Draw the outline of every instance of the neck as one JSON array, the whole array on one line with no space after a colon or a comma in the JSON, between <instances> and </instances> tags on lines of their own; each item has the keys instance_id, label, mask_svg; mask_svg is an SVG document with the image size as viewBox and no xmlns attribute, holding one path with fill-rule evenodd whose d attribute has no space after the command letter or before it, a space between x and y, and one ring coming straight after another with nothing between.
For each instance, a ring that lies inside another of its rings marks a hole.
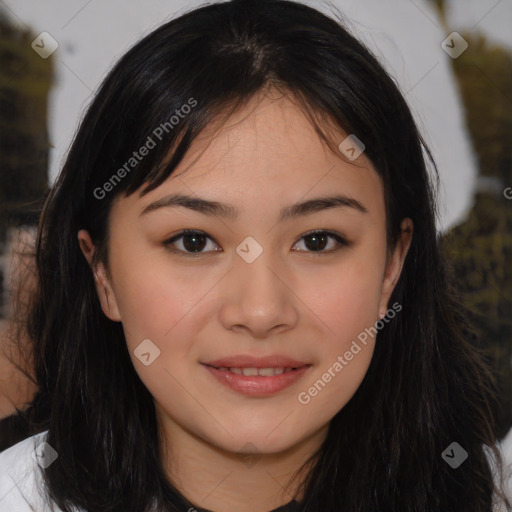
<instances>
[{"instance_id":1,"label":"neck","mask_svg":"<svg viewBox=\"0 0 512 512\"><path fill-rule=\"evenodd\" d=\"M293 500L301 501L303 497L302 490L300 485L311 466L303 467L307 460L321 445L327 433L327 426L294 446L282 452L269 454L251 453L249 449L243 453L236 453L217 447L178 425L167 417L160 423L161 453L165 474L172 485L189 501L199 507L213 511L232 512L267 512L283 506ZM301 468L305 470L292 479Z\"/></svg>"}]
</instances>

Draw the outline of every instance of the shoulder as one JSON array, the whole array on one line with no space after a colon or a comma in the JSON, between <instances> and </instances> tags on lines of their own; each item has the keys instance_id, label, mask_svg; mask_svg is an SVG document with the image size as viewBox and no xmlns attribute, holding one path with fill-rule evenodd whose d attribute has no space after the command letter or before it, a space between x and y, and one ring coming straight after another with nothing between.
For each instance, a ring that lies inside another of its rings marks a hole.
<instances>
[{"instance_id":1,"label":"shoulder","mask_svg":"<svg viewBox=\"0 0 512 512\"><path fill-rule=\"evenodd\" d=\"M486 446L485 450L491 466L496 486L500 487L507 498L512 505L512 428L505 438L501 442L497 444L497 448L500 454L502 461L502 470L501 475L497 468L496 459L494 454L490 448ZM502 501L496 495L495 500L496 500L494 512L507 512L512 509L508 509Z\"/></svg>"},{"instance_id":2,"label":"shoulder","mask_svg":"<svg viewBox=\"0 0 512 512\"><path fill-rule=\"evenodd\" d=\"M506 458L509 463L512 463L512 427L505 437L501 442L501 446L504 457Z\"/></svg>"},{"instance_id":3,"label":"shoulder","mask_svg":"<svg viewBox=\"0 0 512 512\"><path fill-rule=\"evenodd\" d=\"M43 494L43 484L40 464L44 464L41 458L46 456L49 449L45 442L47 430L22 441L0 453L0 511L33 512L61 512L59 508L53 505L53 510L46 501Z\"/></svg>"},{"instance_id":4,"label":"shoulder","mask_svg":"<svg viewBox=\"0 0 512 512\"><path fill-rule=\"evenodd\" d=\"M503 458L504 482L504 490L509 500L512 502L512 427L507 435L500 444L500 450Z\"/></svg>"}]
</instances>

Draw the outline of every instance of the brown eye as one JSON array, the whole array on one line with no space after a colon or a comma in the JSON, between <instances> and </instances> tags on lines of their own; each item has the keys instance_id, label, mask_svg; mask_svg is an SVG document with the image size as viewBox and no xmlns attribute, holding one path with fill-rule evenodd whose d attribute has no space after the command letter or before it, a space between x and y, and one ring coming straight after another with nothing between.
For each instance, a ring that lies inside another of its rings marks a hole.
<instances>
[{"instance_id":1,"label":"brown eye","mask_svg":"<svg viewBox=\"0 0 512 512\"><path fill-rule=\"evenodd\" d=\"M341 236L331 232L325 231L315 231L302 236L301 240L305 240L304 244L307 252L320 253L328 253L336 251L342 246L349 246L348 242ZM335 240L335 243L329 243L329 239ZM326 246L330 246L329 249L325 250Z\"/></svg>"},{"instance_id":2,"label":"brown eye","mask_svg":"<svg viewBox=\"0 0 512 512\"><path fill-rule=\"evenodd\" d=\"M212 249L204 251L208 244L208 240L213 241L211 238L204 233L199 231L188 230L182 232L170 239L164 242L163 245L174 252L178 252L193 256L206 253L207 252L212 252ZM218 251L218 249L213 249L213 251ZM178 242L178 248L176 245Z\"/></svg>"},{"instance_id":3,"label":"brown eye","mask_svg":"<svg viewBox=\"0 0 512 512\"><path fill-rule=\"evenodd\" d=\"M201 252L204 248L206 244L206 239L205 235L201 234L187 234L182 236L182 242L184 247L186 251L193 252Z\"/></svg>"}]
</instances>

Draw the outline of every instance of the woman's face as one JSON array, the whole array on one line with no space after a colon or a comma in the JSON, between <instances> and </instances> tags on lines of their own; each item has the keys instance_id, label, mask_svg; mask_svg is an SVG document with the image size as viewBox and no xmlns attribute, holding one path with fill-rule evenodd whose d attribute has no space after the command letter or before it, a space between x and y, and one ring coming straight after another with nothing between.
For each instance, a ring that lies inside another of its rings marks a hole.
<instances>
[{"instance_id":1,"label":"woman's face","mask_svg":"<svg viewBox=\"0 0 512 512\"><path fill-rule=\"evenodd\" d=\"M223 450L278 453L319 433L356 392L370 364L375 339L367 333L390 307L387 302L401 270L411 235L405 232L391 259L386 259L386 225L383 185L363 152L353 163L328 151L298 107L286 98L267 99L232 117L212 140L213 126L204 130L176 171L163 185L144 196L118 197L110 214L110 280L101 265L95 272L102 309L110 319L122 322L129 352L137 373L154 398L158 416L170 438L188 434ZM83 250L90 262L93 249L86 231L79 232ZM180 238L183 229L196 232ZM339 133L340 144L348 135ZM189 199L173 200L178 194Z\"/></svg>"}]
</instances>

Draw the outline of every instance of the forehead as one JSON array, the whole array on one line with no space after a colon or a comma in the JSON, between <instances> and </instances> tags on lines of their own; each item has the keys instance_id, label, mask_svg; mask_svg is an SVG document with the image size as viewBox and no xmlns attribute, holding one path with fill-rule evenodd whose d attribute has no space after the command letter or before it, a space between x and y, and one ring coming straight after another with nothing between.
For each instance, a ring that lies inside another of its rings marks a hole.
<instances>
[{"instance_id":1,"label":"forehead","mask_svg":"<svg viewBox=\"0 0 512 512\"><path fill-rule=\"evenodd\" d=\"M268 94L262 97L255 97L243 108L235 112L226 120L220 119L206 127L193 143L180 168L187 172L187 178L191 179L203 173L205 169L227 169L235 167L239 170L249 169L252 177L280 177L291 173L297 179L308 174L325 172L342 158L342 153L334 154L316 132L314 127L296 101L287 96ZM336 146L349 135L329 125L329 134ZM370 163L363 158L352 167L366 166ZM192 169L186 169L193 162Z\"/></svg>"},{"instance_id":2,"label":"forehead","mask_svg":"<svg viewBox=\"0 0 512 512\"><path fill-rule=\"evenodd\" d=\"M206 198L225 200L238 204L240 210L253 203L260 209L263 201L268 207L277 202L290 204L300 199L336 192L364 198L376 206L383 205L383 190L380 178L364 154L351 163L341 153L335 154L319 136L311 122L296 102L283 95L277 97L268 95L253 100L226 119L219 118L204 129L193 141L189 150L171 176L161 185L149 193L141 197L136 193L120 202L137 203L140 211L141 206L169 192L181 192ZM337 145L349 136L344 131L330 128L328 134Z\"/></svg>"}]
</instances>

